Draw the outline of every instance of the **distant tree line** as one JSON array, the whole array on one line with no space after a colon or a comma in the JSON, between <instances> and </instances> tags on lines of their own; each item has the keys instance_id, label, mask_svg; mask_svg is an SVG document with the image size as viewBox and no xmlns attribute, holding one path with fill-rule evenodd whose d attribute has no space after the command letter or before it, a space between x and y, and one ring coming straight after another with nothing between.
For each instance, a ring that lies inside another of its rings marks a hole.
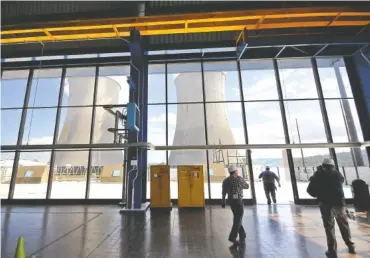
<instances>
[{"instance_id":1,"label":"distant tree line","mask_svg":"<svg viewBox=\"0 0 370 258\"><path fill-rule=\"evenodd\" d=\"M343 166L346 167L354 167L353 163L352 156L350 152L337 152L338 165L341 167ZM308 167L314 167L320 164L325 157L327 157L327 155L317 155L313 156L310 156L304 157L305 166ZM295 166L299 166L299 167L303 166L301 157L296 157L294 158L293 158ZM365 150L362 150L362 155L364 160L365 166L369 166L369 161Z\"/></svg>"}]
</instances>

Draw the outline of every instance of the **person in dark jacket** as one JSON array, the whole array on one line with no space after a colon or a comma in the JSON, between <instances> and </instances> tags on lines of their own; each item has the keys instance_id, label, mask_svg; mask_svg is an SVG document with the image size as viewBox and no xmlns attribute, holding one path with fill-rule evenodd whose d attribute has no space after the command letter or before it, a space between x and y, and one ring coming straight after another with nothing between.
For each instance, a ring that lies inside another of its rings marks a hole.
<instances>
[{"instance_id":1,"label":"person in dark jacket","mask_svg":"<svg viewBox=\"0 0 370 258\"><path fill-rule=\"evenodd\" d=\"M320 204L320 210L327 239L328 250L326 252L327 257L333 258L337 258L337 244L335 234L335 220L336 220L341 233L342 237L348 248L349 253L355 254L355 247L353 242L352 242L350 230L346 211L344 194L342 185L344 181L344 177L337 171L335 169L334 161L329 158L325 158L321 166L310 179L313 191L317 198Z\"/></svg>"},{"instance_id":2,"label":"person in dark jacket","mask_svg":"<svg viewBox=\"0 0 370 258\"><path fill-rule=\"evenodd\" d=\"M278 183L279 187L281 187L279 178L274 172L270 171L270 167L268 166L266 166L266 170L264 171L259 175L259 179L263 178L262 179L264 187L264 189L268 204L269 205L271 204L271 200L270 195L271 195L273 201L276 205L276 192L275 179Z\"/></svg>"},{"instance_id":3,"label":"person in dark jacket","mask_svg":"<svg viewBox=\"0 0 370 258\"><path fill-rule=\"evenodd\" d=\"M238 171L236 166L232 165L228 169L230 176L223 180L222 189L222 208L225 208L226 202L225 203L226 193L228 196L228 202L230 205L233 215L233 225L228 240L233 243L234 247L240 243L244 243L246 238L246 233L243 227L242 222L243 215L244 211L243 200L243 189L248 189L249 187L248 183L244 181L244 179L238 175ZM236 240L239 233L239 241Z\"/></svg>"}]
</instances>

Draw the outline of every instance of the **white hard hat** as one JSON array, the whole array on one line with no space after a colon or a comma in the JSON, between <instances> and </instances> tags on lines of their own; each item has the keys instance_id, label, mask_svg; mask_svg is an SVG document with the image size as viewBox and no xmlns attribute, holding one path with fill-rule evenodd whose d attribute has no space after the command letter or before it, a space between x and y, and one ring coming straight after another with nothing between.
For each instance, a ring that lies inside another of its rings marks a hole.
<instances>
[{"instance_id":1,"label":"white hard hat","mask_svg":"<svg viewBox=\"0 0 370 258\"><path fill-rule=\"evenodd\" d=\"M333 159L329 158L325 158L322 163L322 165L328 165L335 166Z\"/></svg>"},{"instance_id":2,"label":"white hard hat","mask_svg":"<svg viewBox=\"0 0 370 258\"><path fill-rule=\"evenodd\" d=\"M238 169L235 165L231 165L230 167L229 165L228 172L231 173L237 171Z\"/></svg>"}]
</instances>

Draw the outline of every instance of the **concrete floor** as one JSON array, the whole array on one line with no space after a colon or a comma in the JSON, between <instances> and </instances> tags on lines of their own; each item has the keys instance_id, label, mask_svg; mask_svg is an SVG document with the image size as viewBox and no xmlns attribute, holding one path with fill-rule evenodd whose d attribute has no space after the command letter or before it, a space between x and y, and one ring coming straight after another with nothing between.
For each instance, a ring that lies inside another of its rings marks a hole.
<instances>
[{"instance_id":1,"label":"concrete floor","mask_svg":"<svg viewBox=\"0 0 370 258\"><path fill-rule=\"evenodd\" d=\"M247 232L247 243L245 248L229 248L230 244L227 239L232 222L232 215L229 208L222 209L218 206L208 206L204 209L179 210L175 208L170 211L149 211L144 214L121 215L117 206L59 206L41 207L7 206L1 208L1 257L14 257L18 236L24 236L27 255L48 258L77 258L126 257L130 258L153 257L171 257L175 258L186 257L217 257L221 258L234 257L251 257L255 258L284 257L290 258L307 257L317 258L324 257L324 252L326 248L326 240L318 208L289 205L268 206L263 204L255 206L245 206L245 213L243 223ZM370 257L370 218L358 218L357 221L350 221L354 241L357 247L358 255L349 255L337 229L339 257Z\"/></svg>"}]
</instances>

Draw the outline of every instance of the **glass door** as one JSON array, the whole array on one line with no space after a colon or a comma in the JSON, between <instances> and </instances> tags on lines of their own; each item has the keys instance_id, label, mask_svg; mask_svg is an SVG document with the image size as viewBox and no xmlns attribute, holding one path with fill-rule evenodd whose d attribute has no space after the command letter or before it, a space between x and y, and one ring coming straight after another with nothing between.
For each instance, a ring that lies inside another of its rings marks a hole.
<instances>
[{"instance_id":1,"label":"glass door","mask_svg":"<svg viewBox=\"0 0 370 258\"><path fill-rule=\"evenodd\" d=\"M276 195L276 204L294 204L294 200L292 187L292 183L287 158L286 151L282 149L257 149L252 151L252 160L254 179L256 198L256 204L267 204L268 200L265 192L269 192L271 201L273 205L273 201L272 192L267 190L269 190L269 186L267 182L263 182L262 178L259 178L262 172L266 171L266 168L275 174L279 179L281 187L280 188L275 180L275 187L274 191Z\"/></svg>"}]
</instances>

